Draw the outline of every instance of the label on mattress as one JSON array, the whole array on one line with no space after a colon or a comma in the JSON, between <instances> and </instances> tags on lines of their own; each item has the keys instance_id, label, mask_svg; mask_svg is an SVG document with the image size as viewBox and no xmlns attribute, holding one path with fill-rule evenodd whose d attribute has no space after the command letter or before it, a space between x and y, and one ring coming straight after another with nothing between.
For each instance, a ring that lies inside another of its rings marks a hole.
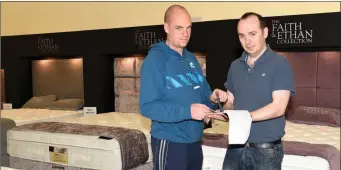
<instances>
[{"instance_id":1,"label":"label on mattress","mask_svg":"<svg viewBox=\"0 0 341 170\"><path fill-rule=\"evenodd\" d=\"M3 109L6 110L11 110L12 108L12 103L3 103Z\"/></svg>"},{"instance_id":2,"label":"label on mattress","mask_svg":"<svg viewBox=\"0 0 341 170\"><path fill-rule=\"evenodd\" d=\"M97 108L95 107L85 107L83 108L84 110L84 115L96 115L97 113Z\"/></svg>"},{"instance_id":3,"label":"label on mattress","mask_svg":"<svg viewBox=\"0 0 341 170\"><path fill-rule=\"evenodd\" d=\"M68 164L68 155L67 148L62 148L50 146L49 148L50 154L50 161L53 162L57 163Z\"/></svg>"}]
</instances>

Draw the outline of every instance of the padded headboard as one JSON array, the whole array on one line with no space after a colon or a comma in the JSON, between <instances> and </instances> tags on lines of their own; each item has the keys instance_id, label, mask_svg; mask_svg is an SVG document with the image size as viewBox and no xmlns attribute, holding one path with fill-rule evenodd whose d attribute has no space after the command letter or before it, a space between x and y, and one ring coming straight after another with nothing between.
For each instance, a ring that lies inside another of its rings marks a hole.
<instances>
[{"instance_id":1,"label":"padded headboard","mask_svg":"<svg viewBox=\"0 0 341 170\"><path fill-rule=\"evenodd\" d=\"M288 109L299 106L306 106L319 107L340 109L340 51L324 51L322 52L276 52L288 58L294 71L295 80L296 88L296 94L290 100L289 104Z\"/></svg>"},{"instance_id":2,"label":"padded headboard","mask_svg":"<svg viewBox=\"0 0 341 170\"><path fill-rule=\"evenodd\" d=\"M114 79L115 85L114 84L115 95L115 112L122 112L139 113L139 106L140 84L140 69L145 58L145 55L140 54L136 54L126 58L120 58L118 57L114 59ZM194 53L198 60L203 71L204 76L206 76L206 55L201 53Z\"/></svg>"}]
</instances>

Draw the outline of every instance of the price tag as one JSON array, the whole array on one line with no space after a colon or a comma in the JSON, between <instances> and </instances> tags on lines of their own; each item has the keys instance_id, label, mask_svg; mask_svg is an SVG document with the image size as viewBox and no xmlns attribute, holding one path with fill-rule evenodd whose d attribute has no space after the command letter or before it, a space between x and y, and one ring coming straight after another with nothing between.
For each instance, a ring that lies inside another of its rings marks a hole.
<instances>
[{"instance_id":1,"label":"price tag","mask_svg":"<svg viewBox=\"0 0 341 170\"><path fill-rule=\"evenodd\" d=\"M12 103L3 103L3 109L6 110L11 110L12 108Z\"/></svg>"},{"instance_id":2,"label":"price tag","mask_svg":"<svg viewBox=\"0 0 341 170\"><path fill-rule=\"evenodd\" d=\"M95 107L85 107L83 108L84 112L84 115L96 115L97 113L97 108Z\"/></svg>"}]
</instances>

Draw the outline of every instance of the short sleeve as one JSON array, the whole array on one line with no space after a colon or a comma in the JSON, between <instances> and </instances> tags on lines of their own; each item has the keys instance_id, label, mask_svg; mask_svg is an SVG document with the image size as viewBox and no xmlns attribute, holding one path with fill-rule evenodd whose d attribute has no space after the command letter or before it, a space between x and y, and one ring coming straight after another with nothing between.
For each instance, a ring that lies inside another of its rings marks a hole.
<instances>
[{"instance_id":1,"label":"short sleeve","mask_svg":"<svg viewBox=\"0 0 341 170\"><path fill-rule=\"evenodd\" d=\"M295 85L294 78L293 70L288 60L289 59L284 58L283 60L276 65L275 73L274 75L273 82L272 91L281 90L288 90L291 92L291 96L295 94L296 93L295 89Z\"/></svg>"},{"instance_id":2,"label":"short sleeve","mask_svg":"<svg viewBox=\"0 0 341 170\"><path fill-rule=\"evenodd\" d=\"M228 72L227 77L227 78L224 84L225 88L231 92L233 95L234 93L234 92L232 80L232 65L231 65Z\"/></svg>"}]
</instances>

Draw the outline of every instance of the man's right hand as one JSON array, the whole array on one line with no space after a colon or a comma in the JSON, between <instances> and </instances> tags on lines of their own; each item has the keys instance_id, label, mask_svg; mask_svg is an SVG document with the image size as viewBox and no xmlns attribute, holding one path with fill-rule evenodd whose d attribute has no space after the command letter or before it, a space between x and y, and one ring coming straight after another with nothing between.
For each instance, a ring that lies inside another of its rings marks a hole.
<instances>
[{"instance_id":1,"label":"man's right hand","mask_svg":"<svg viewBox=\"0 0 341 170\"><path fill-rule=\"evenodd\" d=\"M192 119L197 120L203 120L205 118L206 114L211 112L211 109L205 105L203 104L192 104L191 107L191 113Z\"/></svg>"}]
</instances>

